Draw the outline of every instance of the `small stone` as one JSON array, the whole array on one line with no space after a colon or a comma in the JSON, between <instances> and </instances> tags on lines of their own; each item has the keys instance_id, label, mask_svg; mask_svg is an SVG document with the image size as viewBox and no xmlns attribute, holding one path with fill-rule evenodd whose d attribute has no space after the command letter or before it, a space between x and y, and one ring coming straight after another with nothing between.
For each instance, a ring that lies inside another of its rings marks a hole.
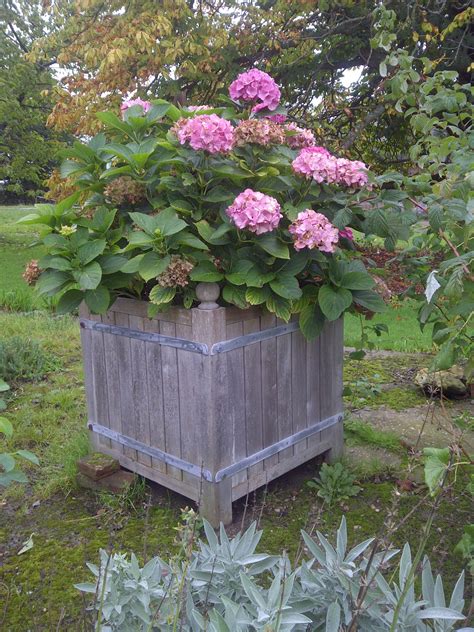
<instances>
[{"instance_id":1,"label":"small stone","mask_svg":"<svg viewBox=\"0 0 474 632\"><path fill-rule=\"evenodd\" d=\"M463 368L457 365L455 365L449 369L443 371L429 372L427 368L423 368L418 371L414 378L414 383L429 395L440 395L441 393L446 397L451 398L464 397L467 392L467 387L465 381Z\"/></svg>"},{"instance_id":2,"label":"small stone","mask_svg":"<svg viewBox=\"0 0 474 632\"><path fill-rule=\"evenodd\" d=\"M95 481L108 476L117 471L120 470L120 464L118 460L101 453L97 452L79 459L77 464L79 470L82 474Z\"/></svg>"},{"instance_id":3,"label":"small stone","mask_svg":"<svg viewBox=\"0 0 474 632\"><path fill-rule=\"evenodd\" d=\"M96 491L107 491L116 494L121 494L127 491L137 478L136 474L124 470L120 470L98 480L92 479L80 472L76 475L76 480L79 486Z\"/></svg>"}]
</instances>

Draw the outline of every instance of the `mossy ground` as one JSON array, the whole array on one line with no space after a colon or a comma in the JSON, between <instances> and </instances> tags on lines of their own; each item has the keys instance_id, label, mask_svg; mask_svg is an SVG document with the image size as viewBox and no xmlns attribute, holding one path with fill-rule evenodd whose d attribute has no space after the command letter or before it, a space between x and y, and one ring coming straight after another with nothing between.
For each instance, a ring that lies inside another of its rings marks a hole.
<instances>
[{"instance_id":1,"label":"mossy ground","mask_svg":"<svg viewBox=\"0 0 474 632\"><path fill-rule=\"evenodd\" d=\"M38 341L56 360L51 372L41 381L13 383L7 414L16 431L6 449L31 449L40 459L40 467L24 465L31 482L10 487L0 500L0 628L10 632L44 632L81 629L83 606L80 594L72 585L90 578L85 562L97 562L100 547L135 552L141 557L157 554L166 557L174 551L175 526L179 520L180 510L189 500L156 487L139 490L133 497L122 499L75 488L76 459L87 453L86 412L77 321L69 317L56 317L46 313L21 314L0 312L0 337L25 336ZM350 449L347 464L355 473L362 490L358 496L328 509L305 483L317 474L317 463L310 463L269 485L268 490L252 494L246 510L244 500L234 506L236 520L230 531L239 530L245 510L245 525L255 518L265 530L260 548L276 553L285 549L293 560L300 549L300 529L317 529L330 536L334 534L343 513L347 516L351 544L377 534L382 535L391 511L407 519L393 538L393 545L400 546L407 540L416 548L429 506L426 502L416 509L425 491L419 483L406 492L400 484L406 477L407 454L399 444L397 432L387 424L382 428L368 421L359 421L359 426L349 424L346 440ZM346 406L353 409L368 408L375 416L379 411L421 404L425 400L410 387L413 370L429 362L425 356L370 357L360 362L347 361L344 378L355 394L346 397ZM428 548L434 570L441 571L450 585L462 567L462 560L453 550L469 518L470 498L465 492L463 482L459 480L438 513ZM26 228L22 239L14 244L16 231L8 225L0 235L10 252L29 242L31 235ZM7 252L7 259L14 262L13 277L18 281L22 267ZM32 533L34 546L23 554L17 554ZM151 509L143 508L151 488L152 495ZM22 264L32 254L24 250Z\"/></svg>"}]
</instances>

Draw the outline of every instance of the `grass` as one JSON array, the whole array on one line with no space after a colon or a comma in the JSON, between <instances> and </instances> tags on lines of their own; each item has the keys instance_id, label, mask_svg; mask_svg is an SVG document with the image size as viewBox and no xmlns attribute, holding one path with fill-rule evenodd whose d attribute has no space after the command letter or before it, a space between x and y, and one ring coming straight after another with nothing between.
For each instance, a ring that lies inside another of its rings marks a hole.
<instances>
[{"instance_id":1,"label":"grass","mask_svg":"<svg viewBox=\"0 0 474 632\"><path fill-rule=\"evenodd\" d=\"M396 453L403 452L400 442L400 438L396 433L388 431L382 431L378 430L366 422L349 418L344 421L346 433L354 443L359 443L365 445L372 445L376 447L380 447Z\"/></svg>"},{"instance_id":2,"label":"grass","mask_svg":"<svg viewBox=\"0 0 474 632\"><path fill-rule=\"evenodd\" d=\"M34 207L24 206L0 206L0 268L2 272L0 279L0 305L4 305L8 309L16 310L19 306L24 312L44 307L44 302L37 295L33 288L28 287L22 278L26 263L32 259L40 259L45 253L42 245L34 245L38 238L36 227L16 224L20 218L34 211Z\"/></svg>"},{"instance_id":3,"label":"grass","mask_svg":"<svg viewBox=\"0 0 474 632\"><path fill-rule=\"evenodd\" d=\"M407 299L403 303L390 305L385 313L376 315L370 322L351 314L345 315L345 346L356 347L361 338L361 322L368 331L370 341L374 343L374 348L410 353L421 352L428 352L432 350L431 335L431 328L427 326L422 333L417 318L418 304L413 300ZM385 324L388 328L388 333L383 332L379 337L369 328L378 324Z\"/></svg>"}]
</instances>

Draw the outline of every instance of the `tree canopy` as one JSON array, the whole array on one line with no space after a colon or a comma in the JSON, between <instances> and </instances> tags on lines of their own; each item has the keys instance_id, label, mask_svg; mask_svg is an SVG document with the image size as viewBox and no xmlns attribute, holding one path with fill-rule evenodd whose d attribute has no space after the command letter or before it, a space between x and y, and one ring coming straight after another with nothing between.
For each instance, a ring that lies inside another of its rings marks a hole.
<instances>
[{"instance_id":1,"label":"tree canopy","mask_svg":"<svg viewBox=\"0 0 474 632\"><path fill-rule=\"evenodd\" d=\"M102 126L95 114L118 106L125 96L160 97L178 104L219 104L231 79L244 70L255 66L271 74L282 88L283 100L289 107L290 118L311 128L320 141L338 153L363 159L380 172L388 166L408 170L412 164L408 151L415 138L403 114L395 109L388 86L391 78L383 59L394 43L413 57L415 71L455 70L461 84L468 81L473 37L469 28L474 11L465 0L389 0L381 5L377 0L301 0L290 2L283 0L100 0L3 0L0 19L2 25L0 75L3 92L0 102L0 124L2 131L0 175L11 192L37 191L51 168L59 134L70 133L79 136L97 132ZM358 79L347 86L349 76Z\"/></svg>"},{"instance_id":2,"label":"tree canopy","mask_svg":"<svg viewBox=\"0 0 474 632\"><path fill-rule=\"evenodd\" d=\"M46 33L46 22L41 16L40 4L32 2L3 0L0 12L0 195L4 199L33 199L44 192L45 180L49 177L56 162L56 153L63 144L64 135L47 126L47 118L53 106L51 89L54 85L50 62L31 61L27 57L33 43Z\"/></svg>"},{"instance_id":3,"label":"tree canopy","mask_svg":"<svg viewBox=\"0 0 474 632\"><path fill-rule=\"evenodd\" d=\"M333 0L288 2L284 0L196 0L124 1L76 0L76 11L70 14L70 2L51 3L49 8L55 26L50 35L35 44L36 59L56 61L65 72L50 121L55 128L81 133L97 130L96 112L118 105L126 93L148 98L156 96L180 103L215 104L226 85L242 70L257 67L270 73L282 87L284 99L291 104L290 115L316 129L326 142L334 143L338 149L368 154L373 163L399 160L407 141L406 128L397 113L383 102L385 79L380 73L380 65L393 39L416 58L427 57L439 69L457 70L463 83L469 72L469 51L474 40L468 28L472 13L469 2L429 0L414 1L390 0L381 6L377 1ZM348 70L357 70L361 78L348 88L345 79ZM376 39L382 30L384 40Z\"/></svg>"}]
</instances>

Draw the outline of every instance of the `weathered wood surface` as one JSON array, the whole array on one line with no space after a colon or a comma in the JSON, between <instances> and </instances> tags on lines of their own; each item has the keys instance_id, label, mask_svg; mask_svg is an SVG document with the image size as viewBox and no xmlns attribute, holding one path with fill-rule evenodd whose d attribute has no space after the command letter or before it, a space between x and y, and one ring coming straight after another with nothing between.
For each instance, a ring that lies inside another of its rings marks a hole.
<instances>
[{"instance_id":1,"label":"weathered wood surface","mask_svg":"<svg viewBox=\"0 0 474 632\"><path fill-rule=\"evenodd\" d=\"M327 325L317 341L308 343L298 331L246 345L218 355L208 356L150 342L90 329L81 329L89 420L214 473L323 420L342 412L342 369L343 349L342 324L341 320ZM333 461L342 452L342 426L341 422L242 470L218 484L205 482L199 477L112 440L91 433L95 448L119 458L122 465L199 502L203 513L214 522L231 520L231 502L319 454L326 453ZM105 316L91 316L85 307L81 306L80 317L129 328L204 343L210 348L214 343L273 328L284 324L272 315L255 308L243 311L232 308L208 310L172 308L152 319L147 319L145 302L119 298Z\"/></svg>"}]
</instances>

